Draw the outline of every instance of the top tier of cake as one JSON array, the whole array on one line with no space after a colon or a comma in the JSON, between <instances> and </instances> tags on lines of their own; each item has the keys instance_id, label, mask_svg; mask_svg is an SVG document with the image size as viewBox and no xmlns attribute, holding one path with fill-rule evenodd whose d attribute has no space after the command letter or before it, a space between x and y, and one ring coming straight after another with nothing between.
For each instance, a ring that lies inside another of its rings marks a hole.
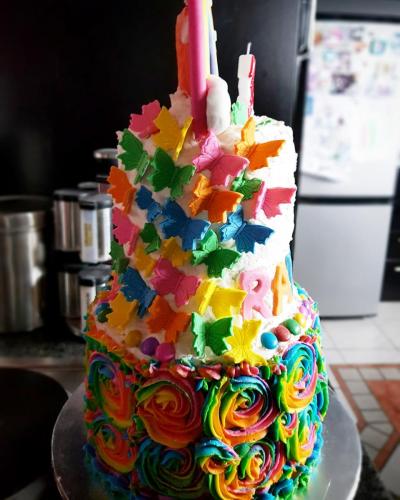
<instances>
[{"instance_id":1,"label":"top tier of cake","mask_svg":"<svg viewBox=\"0 0 400 500\"><path fill-rule=\"evenodd\" d=\"M157 100L143 107L141 115L132 115L129 128L118 134L119 167L112 167L109 180L115 204L113 209L114 239L112 252L114 276L110 290L100 293L92 307L91 316L97 323L97 327L104 330L118 342L123 343L138 357L154 357L164 360L189 356L204 361L217 360L239 363L243 361L262 364L294 339L289 338L275 346L262 342L262 334L269 331L295 314L301 301L293 284L289 243L292 237L296 158L291 129L280 122L264 117L251 117L243 124L237 124L240 120L237 113L232 113L231 126L216 136L212 131L197 141L191 129L190 98L178 90L171 98L171 108L161 108Z\"/></svg>"}]
</instances>

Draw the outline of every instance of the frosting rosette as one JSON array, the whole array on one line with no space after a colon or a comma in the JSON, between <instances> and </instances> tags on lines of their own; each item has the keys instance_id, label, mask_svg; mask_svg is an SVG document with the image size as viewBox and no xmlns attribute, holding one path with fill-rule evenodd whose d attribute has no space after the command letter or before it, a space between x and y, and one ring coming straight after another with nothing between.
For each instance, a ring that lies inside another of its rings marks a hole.
<instances>
[{"instance_id":1,"label":"frosting rosette","mask_svg":"<svg viewBox=\"0 0 400 500\"><path fill-rule=\"evenodd\" d=\"M205 476L196 462L194 454L194 446L177 449L167 447L155 442L149 438L145 438L140 445L138 453L138 458L135 465L139 481L143 487L167 497L190 499L203 498L203 494L207 492Z\"/></svg>"},{"instance_id":2,"label":"frosting rosette","mask_svg":"<svg viewBox=\"0 0 400 500\"><path fill-rule=\"evenodd\" d=\"M268 428L275 419L278 413L268 382L257 376L242 376L231 378L224 377L210 385L206 400L204 404L202 413L204 433L208 436L212 436L232 446L247 442L253 442L262 439L266 434Z\"/></svg>"},{"instance_id":3,"label":"frosting rosette","mask_svg":"<svg viewBox=\"0 0 400 500\"><path fill-rule=\"evenodd\" d=\"M256 443L243 443L231 449L228 445L217 440L204 440L196 446L196 457L203 471L207 474L209 489L214 498L222 498L226 500L252 499L258 490L263 490L279 480L286 460L282 443L275 443L267 439Z\"/></svg>"},{"instance_id":4,"label":"frosting rosette","mask_svg":"<svg viewBox=\"0 0 400 500\"><path fill-rule=\"evenodd\" d=\"M292 436L287 441L286 446L288 459L304 464L311 455L313 451L317 436L317 432L320 426L320 420L318 416L317 405L316 399L314 399L310 405L304 410L298 414L298 423Z\"/></svg>"},{"instance_id":5,"label":"frosting rosette","mask_svg":"<svg viewBox=\"0 0 400 500\"><path fill-rule=\"evenodd\" d=\"M290 347L284 354L282 358L282 363L286 369L276 378L276 394L279 407L280 410L291 413L301 411L309 405L313 398L315 393L318 375L315 350L313 346L305 343L299 343Z\"/></svg>"},{"instance_id":6,"label":"frosting rosette","mask_svg":"<svg viewBox=\"0 0 400 500\"><path fill-rule=\"evenodd\" d=\"M281 441L286 444L289 438L293 436L298 426L298 413L292 413L282 412L276 419L271 428L271 433L274 440Z\"/></svg>"},{"instance_id":7,"label":"frosting rosette","mask_svg":"<svg viewBox=\"0 0 400 500\"><path fill-rule=\"evenodd\" d=\"M88 363L87 388L97 403L100 409L102 409L106 415L112 419L116 425L122 428L126 428L130 425L135 403L134 392L135 386L118 364L114 362L105 354L95 351L89 356ZM90 393L88 395L90 400Z\"/></svg>"},{"instance_id":8,"label":"frosting rosette","mask_svg":"<svg viewBox=\"0 0 400 500\"><path fill-rule=\"evenodd\" d=\"M110 469L124 474L131 472L133 470L137 454L137 450L136 446L129 437L127 430L122 431L108 422L105 416L102 415L95 418L91 423L90 427L89 440L96 450L99 458L103 463L110 467Z\"/></svg>"},{"instance_id":9,"label":"frosting rosette","mask_svg":"<svg viewBox=\"0 0 400 500\"><path fill-rule=\"evenodd\" d=\"M145 382L136 394L137 402L137 413L142 420L148 433L153 440L171 448L183 448L198 438L202 431L201 413L204 397L200 392L195 391L193 381L172 373L166 370L159 370L154 377Z\"/></svg>"}]
</instances>

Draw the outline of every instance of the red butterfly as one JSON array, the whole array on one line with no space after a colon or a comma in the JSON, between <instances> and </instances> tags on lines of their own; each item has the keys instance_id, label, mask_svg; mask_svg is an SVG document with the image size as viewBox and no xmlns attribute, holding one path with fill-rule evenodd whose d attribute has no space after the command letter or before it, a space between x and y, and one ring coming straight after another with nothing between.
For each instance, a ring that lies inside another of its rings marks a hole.
<instances>
[{"instance_id":1,"label":"red butterfly","mask_svg":"<svg viewBox=\"0 0 400 500\"><path fill-rule=\"evenodd\" d=\"M267 188L265 182L263 182L257 194L250 200L246 204L246 211L249 218L256 218L260 210L263 210L267 218L272 218L282 213L280 205L291 203L293 195L296 191L296 188L284 188L280 187L276 188Z\"/></svg>"},{"instance_id":2,"label":"red butterfly","mask_svg":"<svg viewBox=\"0 0 400 500\"><path fill-rule=\"evenodd\" d=\"M155 133L158 132L158 129L154 122L161 110L160 102L156 100L142 106L142 114L131 114L130 117L131 118L130 122L129 129L137 133L140 138L146 138Z\"/></svg>"},{"instance_id":3,"label":"red butterfly","mask_svg":"<svg viewBox=\"0 0 400 500\"><path fill-rule=\"evenodd\" d=\"M112 222L114 226L113 234L118 243L123 244L129 243L128 247L127 254L131 255L135 248L137 240L139 235L140 229L139 227L132 223L128 215L115 206L112 213Z\"/></svg>"}]
</instances>

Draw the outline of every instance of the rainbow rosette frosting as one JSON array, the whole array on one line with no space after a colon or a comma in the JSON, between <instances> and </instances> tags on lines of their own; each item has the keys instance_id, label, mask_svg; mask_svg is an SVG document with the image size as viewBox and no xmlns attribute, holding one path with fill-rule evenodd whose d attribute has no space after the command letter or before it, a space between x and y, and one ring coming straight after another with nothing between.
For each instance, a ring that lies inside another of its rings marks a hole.
<instances>
[{"instance_id":1,"label":"rainbow rosette frosting","mask_svg":"<svg viewBox=\"0 0 400 500\"><path fill-rule=\"evenodd\" d=\"M310 405L304 410L298 414L298 423L292 435L286 440L287 455L289 459L304 464L311 455L313 451L317 436L317 432L320 425L320 420L318 416L316 400L315 398Z\"/></svg>"},{"instance_id":2,"label":"rainbow rosette frosting","mask_svg":"<svg viewBox=\"0 0 400 500\"><path fill-rule=\"evenodd\" d=\"M108 466L111 472L116 471L122 474L130 473L134 468L135 462L137 455L137 450L136 446L130 438L127 430L121 430L111 424L104 415L98 414L89 424L89 443L96 449L98 457L104 466Z\"/></svg>"},{"instance_id":3,"label":"rainbow rosette frosting","mask_svg":"<svg viewBox=\"0 0 400 500\"><path fill-rule=\"evenodd\" d=\"M214 437L232 446L247 442L253 442L262 439L267 433L267 429L275 419L278 413L268 382L257 376L241 376L229 379L225 375L220 381L215 381L210 387L203 409L202 414L204 431L207 436Z\"/></svg>"},{"instance_id":4,"label":"rainbow rosette frosting","mask_svg":"<svg viewBox=\"0 0 400 500\"><path fill-rule=\"evenodd\" d=\"M141 419L150 437L155 441L171 448L183 448L198 438L202 432L201 411L204 399L203 395L195 390L193 381L172 373L166 370L159 370L154 377L146 381L136 394L137 402L137 413Z\"/></svg>"},{"instance_id":5,"label":"rainbow rosette frosting","mask_svg":"<svg viewBox=\"0 0 400 500\"><path fill-rule=\"evenodd\" d=\"M271 484L276 483L281 476L286 459L282 443L275 443L267 439L256 443L245 443L232 448L226 444L214 439L207 439L196 445L196 457L203 471L207 474L209 489L214 498L228 500L251 499L259 492L267 491Z\"/></svg>"},{"instance_id":6,"label":"rainbow rosette frosting","mask_svg":"<svg viewBox=\"0 0 400 500\"><path fill-rule=\"evenodd\" d=\"M314 398L318 376L318 372L316 360L316 354L313 346L305 343L299 343L289 347L283 356L282 363L285 367L280 376L276 378L276 393L279 409L288 413L299 412L306 408Z\"/></svg>"},{"instance_id":7,"label":"rainbow rosette frosting","mask_svg":"<svg viewBox=\"0 0 400 500\"><path fill-rule=\"evenodd\" d=\"M149 438L145 438L141 443L138 452L138 458L136 462L136 470L140 484L145 488L143 493L146 497L146 488L151 492L157 492L165 497L189 499L203 498L206 492L206 482L205 477L195 459L193 446L177 449L167 447L155 442Z\"/></svg>"},{"instance_id":8,"label":"rainbow rosette frosting","mask_svg":"<svg viewBox=\"0 0 400 500\"><path fill-rule=\"evenodd\" d=\"M126 428L132 423L131 419L134 412L135 401L134 394L135 387L131 378L124 373L118 363L112 361L108 355L95 351L90 356L88 360L87 391L87 399L93 398L101 410L118 426L122 428Z\"/></svg>"}]
</instances>

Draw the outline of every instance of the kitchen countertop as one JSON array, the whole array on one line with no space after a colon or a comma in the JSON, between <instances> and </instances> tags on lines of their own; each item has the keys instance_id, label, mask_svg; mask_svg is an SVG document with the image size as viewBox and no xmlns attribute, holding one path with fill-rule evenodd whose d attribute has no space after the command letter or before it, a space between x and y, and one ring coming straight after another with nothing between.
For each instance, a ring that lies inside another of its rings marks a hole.
<instances>
[{"instance_id":1,"label":"kitchen countertop","mask_svg":"<svg viewBox=\"0 0 400 500\"><path fill-rule=\"evenodd\" d=\"M84 340L73 334L65 324L56 327L39 329L33 332L13 334L0 334L0 366L17 366L29 368L47 374L60 382L71 394L83 379ZM391 495L386 491L367 454L363 449L363 463L360 484L354 500L392 500Z\"/></svg>"}]
</instances>

